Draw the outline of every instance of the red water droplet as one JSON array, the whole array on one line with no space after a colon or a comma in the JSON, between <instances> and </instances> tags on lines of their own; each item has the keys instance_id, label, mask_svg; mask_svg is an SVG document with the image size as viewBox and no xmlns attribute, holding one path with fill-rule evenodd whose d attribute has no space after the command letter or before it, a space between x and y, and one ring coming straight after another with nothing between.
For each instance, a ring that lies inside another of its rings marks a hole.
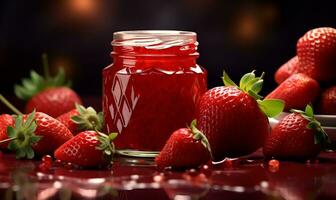
<instances>
[{"instance_id":1,"label":"red water droplet","mask_svg":"<svg viewBox=\"0 0 336 200\"><path fill-rule=\"evenodd\" d=\"M162 182L164 180L164 176L163 173L160 173L160 174L153 176L153 180L156 182Z\"/></svg>"},{"instance_id":2,"label":"red water droplet","mask_svg":"<svg viewBox=\"0 0 336 200\"><path fill-rule=\"evenodd\" d=\"M200 173L195 169L187 169L185 173L191 176L196 176Z\"/></svg>"},{"instance_id":3,"label":"red water droplet","mask_svg":"<svg viewBox=\"0 0 336 200\"><path fill-rule=\"evenodd\" d=\"M279 170L280 162L278 160L274 159L273 159L268 162L269 168L270 171L273 172L277 172Z\"/></svg>"},{"instance_id":4,"label":"red water droplet","mask_svg":"<svg viewBox=\"0 0 336 200\"><path fill-rule=\"evenodd\" d=\"M62 161L58 159L57 160L56 159L54 163L56 167L61 167L62 165Z\"/></svg>"},{"instance_id":5,"label":"red water droplet","mask_svg":"<svg viewBox=\"0 0 336 200\"><path fill-rule=\"evenodd\" d=\"M66 162L68 163L64 163L64 167L67 169L73 169L74 167L74 165L70 162Z\"/></svg>"},{"instance_id":6,"label":"red water droplet","mask_svg":"<svg viewBox=\"0 0 336 200\"><path fill-rule=\"evenodd\" d=\"M49 167L46 163L42 163L40 164L39 164L38 168L40 169L38 170L45 171L43 172L50 170L50 165Z\"/></svg>"},{"instance_id":7,"label":"red water droplet","mask_svg":"<svg viewBox=\"0 0 336 200\"><path fill-rule=\"evenodd\" d=\"M232 168L233 167L233 163L231 159L225 159L225 161L223 163L225 167Z\"/></svg>"},{"instance_id":8,"label":"red water droplet","mask_svg":"<svg viewBox=\"0 0 336 200\"><path fill-rule=\"evenodd\" d=\"M42 162L51 167L53 163L53 158L49 155L44 155L42 158Z\"/></svg>"},{"instance_id":9,"label":"red water droplet","mask_svg":"<svg viewBox=\"0 0 336 200\"><path fill-rule=\"evenodd\" d=\"M210 165L202 165L200 168L200 172L207 176L207 177L210 176L211 176L212 172L212 171L209 166Z\"/></svg>"}]
</instances>

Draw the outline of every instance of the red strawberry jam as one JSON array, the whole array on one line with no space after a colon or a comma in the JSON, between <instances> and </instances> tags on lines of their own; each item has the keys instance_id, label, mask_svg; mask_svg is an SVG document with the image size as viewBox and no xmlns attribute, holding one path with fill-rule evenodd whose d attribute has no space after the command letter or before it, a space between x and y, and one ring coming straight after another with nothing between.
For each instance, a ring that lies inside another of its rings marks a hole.
<instances>
[{"instance_id":1,"label":"red strawberry jam","mask_svg":"<svg viewBox=\"0 0 336 200\"><path fill-rule=\"evenodd\" d=\"M195 105L200 97L206 90L206 70L196 64L196 58L198 57L197 48L196 34L191 32L169 31L128 31L114 33L114 39L112 43L113 49L112 55L114 63L103 70L103 108L107 132L117 131L119 134L114 142L118 148L125 148L141 150L160 150L173 131L185 126L191 122L194 118Z\"/></svg>"}]
</instances>

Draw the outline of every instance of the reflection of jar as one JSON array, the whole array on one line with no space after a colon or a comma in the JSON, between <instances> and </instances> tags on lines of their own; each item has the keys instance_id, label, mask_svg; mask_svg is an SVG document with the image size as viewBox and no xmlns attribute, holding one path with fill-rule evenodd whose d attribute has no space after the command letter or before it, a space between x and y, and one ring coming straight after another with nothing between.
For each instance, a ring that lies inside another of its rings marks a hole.
<instances>
[{"instance_id":1,"label":"reflection of jar","mask_svg":"<svg viewBox=\"0 0 336 200\"><path fill-rule=\"evenodd\" d=\"M103 70L103 110L106 123L106 128L109 133L115 131L120 133L114 142L118 149L154 150L160 150L173 131L185 126L193 120L194 116L195 105L200 97L206 90L206 70L196 64L196 58L198 57L197 48L196 34L192 32L176 31L126 31L114 33L114 39L112 43L113 49L112 55L114 63Z\"/></svg>"}]
</instances>

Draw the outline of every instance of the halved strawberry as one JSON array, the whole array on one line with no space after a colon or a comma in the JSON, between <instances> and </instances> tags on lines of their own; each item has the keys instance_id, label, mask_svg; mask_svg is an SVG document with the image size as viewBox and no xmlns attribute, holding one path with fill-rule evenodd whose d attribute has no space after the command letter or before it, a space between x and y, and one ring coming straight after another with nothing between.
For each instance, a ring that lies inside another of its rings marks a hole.
<instances>
[{"instance_id":1,"label":"halved strawberry","mask_svg":"<svg viewBox=\"0 0 336 200\"><path fill-rule=\"evenodd\" d=\"M272 133L268 138L264 146L263 151L266 158L272 158L302 160L316 157L318 155L322 148L326 146L326 144L330 142L328 136L321 126L321 125L314 117L313 109L310 105L306 105L305 111L297 110L290 110L293 112L285 117L272 129Z\"/></svg>"},{"instance_id":2,"label":"halved strawberry","mask_svg":"<svg viewBox=\"0 0 336 200\"><path fill-rule=\"evenodd\" d=\"M75 107L75 103L81 104L81 100L75 92L69 88L70 82L65 80L65 75L64 71L61 67L55 77L51 77L49 74L47 58L45 54L42 56L43 60L44 69L45 73L45 77L43 77L34 71L30 71L31 79L24 78L22 81L22 86L19 85L15 85L14 90L17 97L24 100L29 101L26 105L25 112L29 113L35 110L45 113L53 117L57 117L62 114L69 111Z\"/></svg>"},{"instance_id":3,"label":"halved strawberry","mask_svg":"<svg viewBox=\"0 0 336 200\"><path fill-rule=\"evenodd\" d=\"M191 124L189 128L183 128L179 129L172 133L160 153L155 159L156 164L160 168L171 167L175 168L179 168L196 167L207 162L210 158L210 148L208 142L206 138L196 127L196 119Z\"/></svg>"}]
</instances>

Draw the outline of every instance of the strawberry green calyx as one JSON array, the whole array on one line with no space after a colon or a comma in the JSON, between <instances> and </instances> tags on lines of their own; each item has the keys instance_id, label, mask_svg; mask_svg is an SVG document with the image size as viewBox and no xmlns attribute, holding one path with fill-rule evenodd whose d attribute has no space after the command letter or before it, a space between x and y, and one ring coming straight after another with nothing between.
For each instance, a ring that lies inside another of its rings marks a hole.
<instances>
[{"instance_id":1,"label":"strawberry green calyx","mask_svg":"<svg viewBox=\"0 0 336 200\"><path fill-rule=\"evenodd\" d=\"M234 86L236 87L247 94L253 97L257 102L259 107L264 113L267 117L273 117L278 115L278 114L282 112L285 106L284 102L282 100L274 99L266 99L262 100L262 96L258 94L261 90L263 86L263 78L265 73L263 72L260 77L256 77L255 73L255 69L253 71L244 75L243 76L240 80L239 86L237 85L233 82L225 71L223 72L223 76L222 78L225 86Z\"/></svg>"},{"instance_id":2,"label":"strawberry green calyx","mask_svg":"<svg viewBox=\"0 0 336 200\"><path fill-rule=\"evenodd\" d=\"M212 153L210 145L208 140L204 134L196 127L197 123L197 121L195 118L191 123L189 128L191 131L193 135L193 139L194 139L201 142L204 147L209 151L210 155L212 155Z\"/></svg>"},{"instance_id":3,"label":"strawberry green calyx","mask_svg":"<svg viewBox=\"0 0 336 200\"><path fill-rule=\"evenodd\" d=\"M115 144L114 146L113 141L117 136L119 134L115 133L111 133L108 135L105 134L98 131L96 131L97 133L97 137L100 143L96 148L97 149L103 151L104 154L108 156L112 156L115 152Z\"/></svg>"},{"instance_id":4,"label":"strawberry green calyx","mask_svg":"<svg viewBox=\"0 0 336 200\"><path fill-rule=\"evenodd\" d=\"M103 128L104 121L102 112L97 113L92 107L85 108L84 106L77 104L75 104L77 112L78 110L79 115L76 115L71 118L72 121L77 124L79 128L81 131L88 130L101 131Z\"/></svg>"},{"instance_id":5,"label":"strawberry green calyx","mask_svg":"<svg viewBox=\"0 0 336 200\"><path fill-rule=\"evenodd\" d=\"M307 128L309 129L313 129L315 132L314 136L314 140L315 144L321 144L322 147L325 147L326 144L330 144L331 143L330 139L327 134L322 127L320 122L314 117L314 113L313 108L312 106L308 104L305 108L305 111L304 111L293 109L290 110L291 112L300 114L302 117L309 121L308 125L307 123Z\"/></svg>"},{"instance_id":6,"label":"strawberry green calyx","mask_svg":"<svg viewBox=\"0 0 336 200\"><path fill-rule=\"evenodd\" d=\"M10 141L8 148L10 150L16 151L16 158L26 158L30 159L34 158L34 152L32 148L32 145L37 143L38 142L39 142L42 137L43 136L39 136L35 135L35 131L37 127L37 125L34 116L35 118L35 111L34 111L28 115L26 120L24 122L23 117L23 115L20 115L16 116L15 125L14 127L9 126L7 129L7 133L9 138L0 142L1 143Z\"/></svg>"},{"instance_id":7,"label":"strawberry green calyx","mask_svg":"<svg viewBox=\"0 0 336 200\"><path fill-rule=\"evenodd\" d=\"M237 87L244 92L248 94L256 99L262 99L263 97L258 94L261 90L263 85L263 80L264 72L262 73L260 77L256 77L254 72L256 71L254 70L251 72L246 74L242 77L238 86L233 82L225 71L223 72L223 76L222 78L225 86L235 86Z\"/></svg>"},{"instance_id":8,"label":"strawberry green calyx","mask_svg":"<svg viewBox=\"0 0 336 200\"><path fill-rule=\"evenodd\" d=\"M14 91L17 97L23 100L28 100L40 92L46 89L46 88L63 86L68 87L71 85L71 82L66 80L65 77L65 73L63 68L60 68L58 72L54 77L50 76L47 55L43 53L42 58L43 65L44 71L44 76L42 76L32 69L30 73L30 78L26 78L22 79L22 85L20 85L16 84L14 87Z\"/></svg>"}]
</instances>

